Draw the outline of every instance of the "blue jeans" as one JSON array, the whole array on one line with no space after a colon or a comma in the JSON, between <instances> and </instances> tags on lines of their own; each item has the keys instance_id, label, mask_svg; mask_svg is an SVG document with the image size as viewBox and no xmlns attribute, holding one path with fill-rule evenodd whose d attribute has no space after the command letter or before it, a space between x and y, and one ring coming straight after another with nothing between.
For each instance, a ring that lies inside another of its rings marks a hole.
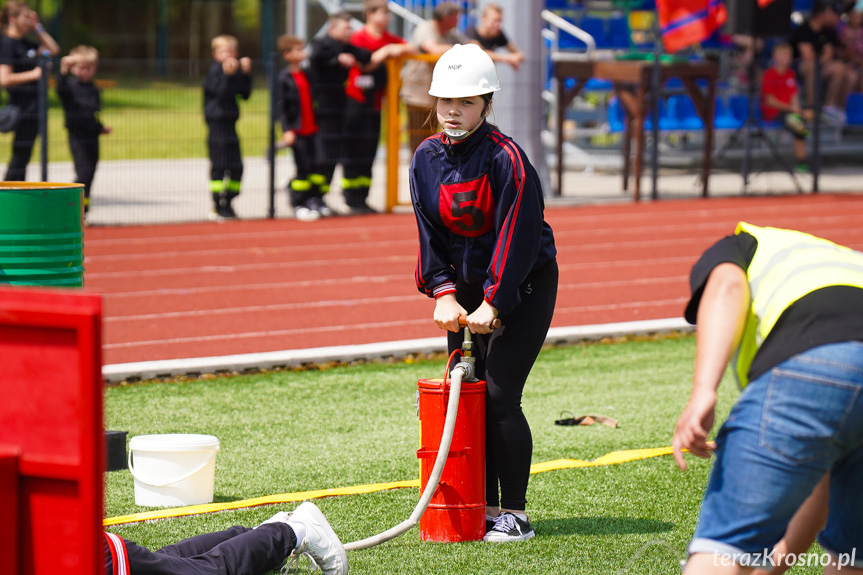
<instances>
[{"instance_id":1,"label":"blue jeans","mask_svg":"<svg viewBox=\"0 0 863 575\"><path fill-rule=\"evenodd\" d=\"M744 390L717 437L716 460L710 476L694 538L689 547L689 553L717 553L738 557L741 564L758 565L758 554L769 552L782 537L792 516L826 472L831 472L829 519L818 539L821 546L834 555L855 553L855 567L863 567L863 342L845 342L820 346L792 357L751 382Z\"/></svg>"}]
</instances>

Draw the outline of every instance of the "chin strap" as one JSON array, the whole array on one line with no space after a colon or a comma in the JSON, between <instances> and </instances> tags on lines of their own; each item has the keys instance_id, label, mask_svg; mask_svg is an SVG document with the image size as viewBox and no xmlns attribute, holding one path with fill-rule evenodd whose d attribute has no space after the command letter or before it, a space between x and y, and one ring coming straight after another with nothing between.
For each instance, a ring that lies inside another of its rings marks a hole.
<instances>
[{"instance_id":1,"label":"chin strap","mask_svg":"<svg viewBox=\"0 0 863 575\"><path fill-rule=\"evenodd\" d=\"M457 141L463 140L465 138L469 135L470 131L466 130L458 130L444 129L444 133L447 135L450 140Z\"/></svg>"},{"instance_id":2,"label":"chin strap","mask_svg":"<svg viewBox=\"0 0 863 575\"><path fill-rule=\"evenodd\" d=\"M479 127L485 119L484 114L480 119L471 129L467 130L455 129L457 130L449 129L444 128L444 132L450 140L456 141L460 141L465 139Z\"/></svg>"}]
</instances>

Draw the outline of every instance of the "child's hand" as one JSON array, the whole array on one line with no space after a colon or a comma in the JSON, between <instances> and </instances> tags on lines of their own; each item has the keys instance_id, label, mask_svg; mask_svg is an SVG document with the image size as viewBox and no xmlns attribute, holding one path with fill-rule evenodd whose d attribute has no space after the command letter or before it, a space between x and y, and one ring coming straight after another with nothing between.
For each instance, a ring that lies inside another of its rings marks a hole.
<instances>
[{"instance_id":1,"label":"child's hand","mask_svg":"<svg viewBox=\"0 0 863 575\"><path fill-rule=\"evenodd\" d=\"M435 299L435 308L433 318L435 323L439 328L458 333L460 329L458 322L459 315L467 315L466 310L458 303L454 294L446 294Z\"/></svg>"},{"instance_id":2,"label":"child's hand","mask_svg":"<svg viewBox=\"0 0 863 575\"><path fill-rule=\"evenodd\" d=\"M282 133L282 140L284 144L288 147L292 147L296 140L296 135L294 131L289 130Z\"/></svg>"},{"instance_id":3,"label":"child's hand","mask_svg":"<svg viewBox=\"0 0 863 575\"><path fill-rule=\"evenodd\" d=\"M387 59L400 56L401 51L398 44L389 44L380 48L372 53L370 63L375 66L379 65Z\"/></svg>"},{"instance_id":4,"label":"child's hand","mask_svg":"<svg viewBox=\"0 0 863 575\"><path fill-rule=\"evenodd\" d=\"M345 68L351 68L356 62L356 58L352 54L345 52L338 54L337 59L340 65Z\"/></svg>"},{"instance_id":5,"label":"child's hand","mask_svg":"<svg viewBox=\"0 0 863 575\"><path fill-rule=\"evenodd\" d=\"M101 133L102 134L106 135L111 133L113 131L112 127L108 126L103 126Z\"/></svg>"},{"instance_id":6,"label":"child's hand","mask_svg":"<svg viewBox=\"0 0 863 575\"><path fill-rule=\"evenodd\" d=\"M235 75L239 67L239 61L235 58L228 58L222 63L223 70L226 75Z\"/></svg>"},{"instance_id":7,"label":"child's hand","mask_svg":"<svg viewBox=\"0 0 863 575\"><path fill-rule=\"evenodd\" d=\"M61 63L60 72L62 75L66 75L75 62L75 56L66 56L61 59Z\"/></svg>"},{"instance_id":8,"label":"child's hand","mask_svg":"<svg viewBox=\"0 0 863 575\"><path fill-rule=\"evenodd\" d=\"M493 323L497 315L497 310L490 304L484 300L474 312L467 316L467 324L473 334L485 334L490 333L494 330Z\"/></svg>"},{"instance_id":9,"label":"child's hand","mask_svg":"<svg viewBox=\"0 0 863 575\"><path fill-rule=\"evenodd\" d=\"M247 57L244 57L239 60L239 62L242 73L247 75L251 73L252 63L251 59Z\"/></svg>"}]
</instances>

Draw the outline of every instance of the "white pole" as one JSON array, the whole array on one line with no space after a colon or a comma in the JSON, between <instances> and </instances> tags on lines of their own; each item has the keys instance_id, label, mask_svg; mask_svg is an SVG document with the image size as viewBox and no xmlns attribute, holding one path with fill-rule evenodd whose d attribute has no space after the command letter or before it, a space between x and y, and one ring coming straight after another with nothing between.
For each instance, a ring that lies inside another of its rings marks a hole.
<instances>
[{"instance_id":1,"label":"white pole","mask_svg":"<svg viewBox=\"0 0 863 575\"><path fill-rule=\"evenodd\" d=\"M497 68L502 90L494 96L495 103L493 120L504 133L512 137L525 151L538 173L545 195L551 195L551 180L541 139L543 116L542 112L543 70L542 30L543 26L540 14L544 7L543 0L497 0L503 11L503 27L505 34L525 53L525 60L516 72L508 64L498 64ZM482 9L483 2L478 2L478 10Z\"/></svg>"},{"instance_id":2,"label":"white pole","mask_svg":"<svg viewBox=\"0 0 863 575\"><path fill-rule=\"evenodd\" d=\"M308 2L304 0L294 0L294 29L292 33L297 36L304 39L309 40L308 21Z\"/></svg>"}]
</instances>

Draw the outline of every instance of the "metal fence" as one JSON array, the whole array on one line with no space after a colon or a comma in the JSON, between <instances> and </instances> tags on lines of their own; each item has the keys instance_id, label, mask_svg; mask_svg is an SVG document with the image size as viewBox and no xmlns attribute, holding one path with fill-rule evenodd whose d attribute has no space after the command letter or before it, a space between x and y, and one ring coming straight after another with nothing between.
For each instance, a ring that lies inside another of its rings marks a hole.
<instances>
[{"instance_id":1,"label":"metal fence","mask_svg":"<svg viewBox=\"0 0 863 575\"><path fill-rule=\"evenodd\" d=\"M101 157L92 188L89 222L94 225L140 224L207 220L211 207L202 84L209 62L170 61L167 75L152 75L152 61L102 61L97 79L102 95L101 121L113 131L101 137ZM613 129L610 111L611 90L584 92L567 110L564 122L564 185L559 200L552 189L545 190L550 202L632 202L632 191L623 192L622 177L621 134ZM268 218L272 207L274 217L292 217L284 187L295 171L290 151L281 149L269 156L271 134L279 135L271 120L269 78L276 65L256 62L254 84L250 99L240 103L241 116L237 124L245 165L241 195L234 204L240 219ZM744 182L740 170L743 157L740 131L721 129L716 136L710 186L711 196L812 192L812 175L785 173L764 141L753 141L751 176ZM659 198L699 197L702 130L661 131L659 143ZM863 132L854 126L831 126L822 134L819 191L857 192L861 190ZM75 181L63 112L52 79L47 86L47 181ZM553 171L557 166L553 105L541 118L524 117L542 132L547 156L534 162L545 172ZM378 210L387 209L386 145L380 144L369 203ZM409 203L406 172L411 153L404 137L399 148L398 203ZM791 137L779 130L767 134L781 154L791 157ZM27 174L27 180L41 180L43 164L38 141ZM343 208L338 167L327 202L338 211ZM9 161L12 134L0 134L0 162ZM647 162L642 181L642 197L650 197L650 170ZM544 183L553 181L549 173L542 174ZM405 132L400 125L386 129ZM510 82L520 82L516 72Z\"/></svg>"}]
</instances>

